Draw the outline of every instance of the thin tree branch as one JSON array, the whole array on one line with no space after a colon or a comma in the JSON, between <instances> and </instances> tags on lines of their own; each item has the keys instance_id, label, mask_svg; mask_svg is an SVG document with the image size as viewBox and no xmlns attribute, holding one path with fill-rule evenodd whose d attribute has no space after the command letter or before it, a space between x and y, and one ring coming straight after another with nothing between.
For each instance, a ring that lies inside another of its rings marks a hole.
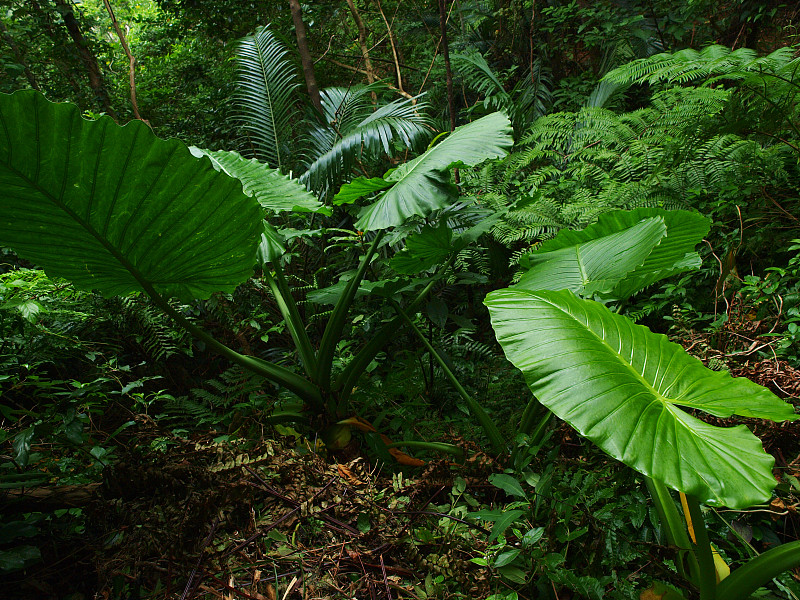
<instances>
[{"instance_id":1,"label":"thin tree branch","mask_svg":"<svg viewBox=\"0 0 800 600\"><path fill-rule=\"evenodd\" d=\"M389 40L393 56L397 79L397 85L400 92L403 95L410 98L411 96L405 92L403 87L402 78L396 45L395 46L394 35L390 24L384 13L380 0L376 0L378 8L386 26Z\"/></svg>"},{"instance_id":2,"label":"thin tree branch","mask_svg":"<svg viewBox=\"0 0 800 600\"><path fill-rule=\"evenodd\" d=\"M106 9L111 19L116 32L125 53L129 60L129 79L130 95L134 117L139 120L150 126L150 122L142 118L139 112L136 96L135 77L135 59L131 52L124 34L121 29L115 15L109 0L103 0Z\"/></svg>"}]
</instances>

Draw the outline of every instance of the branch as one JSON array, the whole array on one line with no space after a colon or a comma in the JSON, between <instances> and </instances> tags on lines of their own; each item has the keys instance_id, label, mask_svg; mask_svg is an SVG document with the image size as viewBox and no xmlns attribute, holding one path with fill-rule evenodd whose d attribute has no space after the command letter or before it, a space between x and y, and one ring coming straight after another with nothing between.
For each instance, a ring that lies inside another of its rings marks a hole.
<instances>
[{"instance_id":1,"label":"branch","mask_svg":"<svg viewBox=\"0 0 800 600\"><path fill-rule=\"evenodd\" d=\"M135 59L131 52L124 35L119 25L109 0L103 0L104 4L113 24L118 37L125 53L129 60L129 80L130 94L134 117L139 120L150 126L150 122L142 118L139 112L136 96L135 79Z\"/></svg>"},{"instance_id":2,"label":"branch","mask_svg":"<svg viewBox=\"0 0 800 600\"><path fill-rule=\"evenodd\" d=\"M398 56L398 55L394 39L394 34L391 28L391 26L384 13L381 5L380 0L377 0L377 5L387 29L390 44L392 51L396 72L398 89L403 94L410 97L403 89L402 78Z\"/></svg>"},{"instance_id":3,"label":"branch","mask_svg":"<svg viewBox=\"0 0 800 600\"><path fill-rule=\"evenodd\" d=\"M328 57L323 57L325 61L327 61L335 65L348 70L366 75L368 73L364 70ZM404 91L399 89L395 86L381 79L375 80L390 89L409 99L413 99L414 97Z\"/></svg>"}]
</instances>

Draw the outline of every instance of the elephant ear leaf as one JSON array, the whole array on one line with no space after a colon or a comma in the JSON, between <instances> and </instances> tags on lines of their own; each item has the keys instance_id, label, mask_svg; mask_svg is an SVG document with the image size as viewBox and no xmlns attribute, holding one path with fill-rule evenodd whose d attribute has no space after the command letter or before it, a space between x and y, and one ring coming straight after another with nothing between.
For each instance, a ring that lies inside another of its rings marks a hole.
<instances>
[{"instance_id":1,"label":"elephant ear leaf","mask_svg":"<svg viewBox=\"0 0 800 600\"><path fill-rule=\"evenodd\" d=\"M390 266L397 272L403 274L415 274L429 269L439 264L454 251L452 231L444 221L436 228L427 226L419 232L408 237L405 249L394 256L390 261Z\"/></svg>"},{"instance_id":2,"label":"elephant ear leaf","mask_svg":"<svg viewBox=\"0 0 800 600\"><path fill-rule=\"evenodd\" d=\"M665 237L667 229L662 217L653 217L642 221L628 228L549 251L538 251L526 256L520 264L528 269L515 287L532 290L559 290L566 289L583 296L610 292L632 271L644 263L655 247Z\"/></svg>"},{"instance_id":3,"label":"elephant ear leaf","mask_svg":"<svg viewBox=\"0 0 800 600\"><path fill-rule=\"evenodd\" d=\"M38 92L26 91L0 96L0 243L45 269L50 274L68 279L81 289L95 289L107 296L143 290L184 299L205 298L215 291L230 291L251 275L261 229L261 208L256 201L243 193L239 181L214 170L207 159L197 160L180 141L157 139L145 124L135 121L121 128L106 116L96 121L83 120L76 105L50 103Z\"/></svg>"},{"instance_id":4,"label":"elephant ear leaf","mask_svg":"<svg viewBox=\"0 0 800 600\"><path fill-rule=\"evenodd\" d=\"M638 225L645 219L661 218L666 226L666 235L654 246L643 262L638 262L640 249L630 248L633 255L627 258L617 257L626 262L636 259L638 264L621 278L612 289L603 290L602 296L616 300L624 300L648 286L662 279L700 266L700 256L693 250L709 231L710 221L699 213L681 210L666 210L658 208L643 207L633 210L619 210L602 214L595 223L582 230L563 230L554 238L543 243L531 257L542 255L570 248L576 249L610 235L625 231ZM529 282L522 285L527 289L537 289L532 275ZM605 265L605 270L612 270L614 265ZM557 289L550 285L538 289ZM577 293L583 293L578 290L564 287ZM636 240L625 237L628 242ZM543 280L537 276L536 281Z\"/></svg>"},{"instance_id":5,"label":"elephant ear leaf","mask_svg":"<svg viewBox=\"0 0 800 600\"><path fill-rule=\"evenodd\" d=\"M363 209L356 224L356 228L363 231L383 229L400 225L412 215L425 216L450 204L456 193L455 186L451 183L449 169L455 165L474 166L486 160L504 156L513 143L510 122L503 113L493 113L466 125L457 128L442 141L418 157L393 170L383 178L394 185L376 201Z\"/></svg>"},{"instance_id":6,"label":"elephant ear leaf","mask_svg":"<svg viewBox=\"0 0 800 600\"><path fill-rule=\"evenodd\" d=\"M273 227L265 221L262 221L263 227L260 242L257 249L257 263L264 268L268 268L269 263L275 262L281 258L286 250L284 237Z\"/></svg>"},{"instance_id":7,"label":"elephant ear leaf","mask_svg":"<svg viewBox=\"0 0 800 600\"><path fill-rule=\"evenodd\" d=\"M332 214L331 209L325 206L298 181L255 159L246 159L234 151L211 151L190 146L192 154L198 157L207 156L211 161L214 168L240 180L245 193L255 198L262 207L273 212L289 211L300 212L313 212L328 215Z\"/></svg>"},{"instance_id":8,"label":"elephant ear leaf","mask_svg":"<svg viewBox=\"0 0 800 600\"><path fill-rule=\"evenodd\" d=\"M362 176L356 178L342 186L339 192L333 197L333 205L352 204L365 195L391 187L392 183L380 177L368 178Z\"/></svg>"},{"instance_id":9,"label":"elephant ear leaf","mask_svg":"<svg viewBox=\"0 0 800 600\"><path fill-rule=\"evenodd\" d=\"M743 425L725 428L713 426L683 411L685 407L724 417L735 415L776 420L797 420L793 407L749 380L709 370L675 343L606 309L601 303L579 299L568 291L535 291L507 289L490 293L486 298L496 336L509 360L522 371L532 392L544 405L609 454L638 471L707 504L743 508L767 500L776 483L771 471L775 460L764 452L759 440Z\"/></svg>"}]
</instances>

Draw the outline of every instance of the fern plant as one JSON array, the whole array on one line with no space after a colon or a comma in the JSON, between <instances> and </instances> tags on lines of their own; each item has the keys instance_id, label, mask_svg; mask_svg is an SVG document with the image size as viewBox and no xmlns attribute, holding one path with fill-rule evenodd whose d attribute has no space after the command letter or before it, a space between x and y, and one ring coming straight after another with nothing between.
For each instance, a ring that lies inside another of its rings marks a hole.
<instances>
[{"instance_id":1,"label":"fern plant","mask_svg":"<svg viewBox=\"0 0 800 600\"><path fill-rule=\"evenodd\" d=\"M776 143L772 138L740 129L730 118L731 104L738 91L727 87L702 86L698 87L674 87L656 92L647 107L620 115L606 109L586 107L577 112L555 113L540 118L528 129L516 151L468 176L468 184L491 208L511 207L503 219L493 227L492 236L512 251L512 264L528 248L549 237L562 228L580 228L595 220L600 213L613 209L646 206L680 208L689 206L693 199L728 197L738 193L742 199L749 189L789 187L796 166L790 133L784 141Z\"/></svg>"},{"instance_id":2,"label":"fern plant","mask_svg":"<svg viewBox=\"0 0 800 600\"><path fill-rule=\"evenodd\" d=\"M669 86L690 84L709 89L724 87L731 92L726 108L726 118L730 128L746 129L786 145L797 153L797 144L787 140L783 132L789 132L794 136L800 135L800 128L797 124L798 107L796 101L800 88L800 58L793 47L781 48L760 58L753 49L742 48L734 50L715 44L700 51L688 49L673 53L664 53L631 62L612 71L606 76L606 80L620 84L657 84Z\"/></svg>"}]
</instances>

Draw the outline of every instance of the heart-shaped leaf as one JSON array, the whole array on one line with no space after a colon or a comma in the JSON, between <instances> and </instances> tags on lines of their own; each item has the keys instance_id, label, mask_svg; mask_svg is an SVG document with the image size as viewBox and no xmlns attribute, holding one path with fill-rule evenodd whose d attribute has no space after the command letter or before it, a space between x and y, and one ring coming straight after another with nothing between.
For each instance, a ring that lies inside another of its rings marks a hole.
<instances>
[{"instance_id":1,"label":"heart-shaped leaf","mask_svg":"<svg viewBox=\"0 0 800 600\"><path fill-rule=\"evenodd\" d=\"M435 210L447 206L455 196L456 191L450 180L449 169L454 165L474 166L488 159L504 156L513 143L509 119L501 113L494 113L466 125L457 128L441 142L413 160L398 167L384 177L386 181L394 183L393 187L380 196L376 202L362 210L356 228L362 231L382 229L400 225L412 215L426 216Z\"/></svg>"},{"instance_id":2,"label":"heart-shaped leaf","mask_svg":"<svg viewBox=\"0 0 800 600\"><path fill-rule=\"evenodd\" d=\"M265 209L275 212L287 211L320 213L327 215L332 214L332 210L324 205L297 180L281 173L279 169L273 168L255 159L246 159L236 152L230 151L211 151L190 146L191 153L197 157L207 156L211 161L214 168L240 180L245 193L255 198Z\"/></svg>"},{"instance_id":3,"label":"heart-shaped leaf","mask_svg":"<svg viewBox=\"0 0 800 600\"><path fill-rule=\"evenodd\" d=\"M352 204L360 198L370 193L388 188L393 184L391 182L379 177L371 178L362 177L358 177L343 185L338 193L334 196L333 201L334 205Z\"/></svg>"},{"instance_id":4,"label":"heart-shaped leaf","mask_svg":"<svg viewBox=\"0 0 800 600\"><path fill-rule=\"evenodd\" d=\"M600 303L576 298L570 291L534 291L507 289L490 293L486 300L497 337L509 360L522 371L532 392L544 405L609 454L638 471L709 504L743 508L768 499L776 483L771 471L775 460L763 451L760 441L743 425L727 428L715 427L685 412L684 408L697 409L719 417L736 415L777 420L796 420L793 408L766 389L744 378L733 379L728 373L711 371L669 339L610 311Z\"/></svg>"},{"instance_id":5,"label":"heart-shaped leaf","mask_svg":"<svg viewBox=\"0 0 800 600\"><path fill-rule=\"evenodd\" d=\"M400 274L414 274L426 271L442 262L453 252L453 231L443 222L437 227L426 226L418 233L408 237L405 249L395 255L390 261L390 266Z\"/></svg>"},{"instance_id":6,"label":"heart-shaped leaf","mask_svg":"<svg viewBox=\"0 0 800 600\"><path fill-rule=\"evenodd\" d=\"M597 222L581 230L563 230L554 238L545 242L537 249L536 254L542 254L579 246L634 227L644 219L662 218L666 227L666 235L653 249L648 255L645 261L627 274L606 296L614 299L623 300L657 281L675 274L700 266L700 257L693 249L709 231L710 221L699 213L681 210L666 210L658 208L643 207L631 211L621 210L601 214ZM526 289L536 289L526 284ZM542 289L554 289L550 287Z\"/></svg>"},{"instance_id":7,"label":"heart-shaped leaf","mask_svg":"<svg viewBox=\"0 0 800 600\"><path fill-rule=\"evenodd\" d=\"M521 265L528 268L515 287L530 290L569 290L577 294L587 296L610 292L632 271L644 263L655 247L665 237L667 229L661 216L643 220L629 228L547 252L538 251L527 256Z\"/></svg>"}]
</instances>

